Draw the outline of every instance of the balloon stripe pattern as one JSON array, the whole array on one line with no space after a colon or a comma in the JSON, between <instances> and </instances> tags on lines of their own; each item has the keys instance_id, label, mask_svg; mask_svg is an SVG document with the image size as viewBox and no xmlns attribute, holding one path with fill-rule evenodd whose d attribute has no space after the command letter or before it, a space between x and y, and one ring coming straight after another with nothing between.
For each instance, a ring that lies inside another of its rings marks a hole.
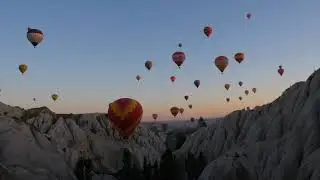
<instances>
[{"instance_id":1,"label":"balloon stripe pattern","mask_svg":"<svg viewBox=\"0 0 320 180\"><path fill-rule=\"evenodd\" d=\"M136 127L140 122L143 114L143 110L141 105L138 101L128 98L122 98L117 100L110 104L109 103L108 115L114 127L118 130L121 135L125 137L129 137L134 131Z\"/></svg>"}]
</instances>

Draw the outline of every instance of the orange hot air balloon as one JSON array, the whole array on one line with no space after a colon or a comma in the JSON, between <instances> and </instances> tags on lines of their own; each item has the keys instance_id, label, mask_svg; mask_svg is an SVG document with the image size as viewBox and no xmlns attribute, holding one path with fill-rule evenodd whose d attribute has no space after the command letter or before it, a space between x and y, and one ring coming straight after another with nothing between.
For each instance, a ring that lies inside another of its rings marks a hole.
<instances>
[{"instance_id":1,"label":"orange hot air balloon","mask_svg":"<svg viewBox=\"0 0 320 180\"><path fill-rule=\"evenodd\" d=\"M113 126L114 127L119 131L120 135L126 138L130 137L131 133L132 135L135 129L139 124L141 120L143 113L143 109L140 103L137 101L133 99L129 98L121 98L109 104L108 115L109 119Z\"/></svg>"},{"instance_id":2,"label":"orange hot air balloon","mask_svg":"<svg viewBox=\"0 0 320 180\"><path fill-rule=\"evenodd\" d=\"M180 111L181 110L177 107L171 107L170 110L171 113L175 118L177 115Z\"/></svg>"},{"instance_id":3,"label":"orange hot air balloon","mask_svg":"<svg viewBox=\"0 0 320 180\"><path fill-rule=\"evenodd\" d=\"M158 114L152 114L153 119L156 120L158 118Z\"/></svg>"},{"instance_id":4,"label":"orange hot air balloon","mask_svg":"<svg viewBox=\"0 0 320 180\"><path fill-rule=\"evenodd\" d=\"M208 38L210 37L213 31L213 28L209 26L205 26L207 27L204 27L203 32Z\"/></svg>"},{"instance_id":5,"label":"orange hot air balloon","mask_svg":"<svg viewBox=\"0 0 320 180\"><path fill-rule=\"evenodd\" d=\"M228 65L228 58L225 56L217 56L219 57L215 58L215 64L217 68L221 71L222 74Z\"/></svg>"},{"instance_id":6,"label":"orange hot air balloon","mask_svg":"<svg viewBox=\"0 0 320 180\"><path fill-rule=\"evenodd\" d=\"M256 88L252 88L252 92L255 93L256 93L257 89Z\"/></svg>"},{"instance_id":7,"label":"orange hot air balloon","mask_svg":"<svg viewBox=\"0 0 320 180\"><path fill-rule=\"evenodd\" d=\"M176 77L175 76L171 76L170 79L173 83L176 79Z\"/></svg>"},{"instance_id":8,"label":"orange hot air balloon","mask_svg":"<svg viewBox=\"0 0 320 180\"><path fill-rule=\"evenodd\" d=\"M200 85L200 80L195 80L194 83L194 85L198 88Z\"/></svg>"},{"instance_id":9,"label":"orange hot air balloon","mask_svg":"<svg viewBox=\"0 0 320 180\"><path fill-rule=\"evenodd\" d=\"M244 82L240 81L238 83L240 87L244 84L242 83Z\"/></svg>"},{"instance_id":10,"label":"orange hot air balloon","mask_svg":"<svg viewBox=\"0 0 320 180\"><path fill-rule=\"evenodd\" d=\"M25 64L20 64L18 68L22 75L28 70L28 66Z\"/></svg>"},{"instance_id":11,"label":"orange hot air balloon","mask_svg":"<svg viewBox=\"0 0 320 180\"><path fill-rule=\"evenodd\" d=\"M240 95L239 98L240 102L242 99L242 97Z\"/></svg>"},{"instance_id":12,"label":"orange hot air balloon","mask_svg":"<svg viewBox=\"0 0 320 180\"><path fill-rule=\"evenodd\" d=\"M186 101L190 98L189 97L188 95L185 95L184 98Z\"/></svg>"},{"instance_id":13,"label":"orange hot air balloon","mask_svg":"<svg viewBox=\"0 0 320 180\"><path fill-rule=\"evenodd\" d=\"M283 75L284 71L283 67L280 65L278 71L278 72L280 75L281 77Z\"/></svg>"},{"instance_id":14,"label":"orange hot air balloon","mask_svg":"<svg viewBox=\"0 0 320 180\"><path fill-rule=\"evenodd\" d=\"M225 84L225 86L224 86L226 90L229 90L230 86L230 84Z\"/></svg>"},{"instance_id":15,"label":"orange hot air balloon","mask_svg":"<svg viewBox=\"0 0 320 180\"><path fill-rule=\"evenodd\" d=\"M181 66L184 62L186 58L186 56L184 52L178 51L176 53L175 51L172 55L172 59L176 65L180 68L181 68Z\"/></svg>"},{"instance_id":16,"label":"orange hot air balloon","mask_svg":"<svg viewBox=\"0 0 320 180\"><path fill-rule=\"evenodd\" d=\"M230 100L230 98L226 98L226 101L229 102Z\"/></svg>"},{"instance_id":17,"label":"orange hot air balloon","mask_svg":"<svg viewBox=\"0 0 320 180\"><path fill-rule=\"evenodd\" d=\"M192 104L190 104L188 105L189 109L192 109L193 105L192 107Z\"/></svg>"},{"instance_id":18,"label":"orange hot air balloon","mask_svg":"<svg viewBox=\"0 0 320 180\"><path fill-rule=\"evenodd\" d=\"M141 76L139 75L137 75L136 78L137 81L140 81L141 80Z\"/></svg>"},{"instance_id":19,"label":"orange hot air balloon","mask_svg":"<svg viewBox=\"0 0 320 180\"><path fill-rule=\"evenodd\" d=\"M244 59L244 53L239 52L234 55L234 59L239 63L241 63Z\"/></svg>"},{"instance_id":20,"label":"orange hot air balloon","mask_svg":"<svg viewBox=\"0 0 320 180\"><path fill-rule=\"evenodd\" d=\"M247 90L245 90L245 94L248 95L249 93L249 91Z\"/></svg>"},{"instance_id":21,"label":"orange hot air balloon","mask_svg":"<svg viewBox=\"0 0 320 180\"><path fill-rule=\"evenodd\" d=\"M184 110L185 109L181 108L179 110L180 114L183 114Z\"/></svg>"},{"instance_id":22,"label":"orange hot air balloon","mask_svg":"<svg viewBox=\"0 0 320 180\"><path fill-rule=\"evenodd\" d=\"M145 62L145 67L150 71L152 67L153 64L151 60L150 62L149 60Z\"/></svg>"}]
</instances>

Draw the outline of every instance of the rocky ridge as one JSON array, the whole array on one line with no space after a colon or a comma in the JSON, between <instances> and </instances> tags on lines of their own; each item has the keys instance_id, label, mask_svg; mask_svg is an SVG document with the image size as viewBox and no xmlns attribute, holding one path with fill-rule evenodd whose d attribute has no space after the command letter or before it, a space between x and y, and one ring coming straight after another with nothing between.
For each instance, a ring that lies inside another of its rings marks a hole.
<instances>
[{"instance_id":1,"label":"rocky ridge","mask_svg":"<svg viewBox=\"0 0 320 180\"><path fill-rule=\"evenodd\" d=\"M311 75L305 82L299 82L286 90L281 96L271 103L257 107L251 110L240 110L233 112L217 123L200 129L188 137L186 141L180 149L175 152L176 157L186 157L189 152L197 156L202 152L207 158L209 163L203 171L199 179L200 180L291 180L295 179L300 180L318 180L320 176L320 87L320 69Z\"/></svg>"},{"instance_id":2,"label":"rocky ridge","mask_svg":"<svg viewBox=\"0 0 320 180\"><path fill-rule=\"evenodd\" d=\"M80 157L87 157L93 160L94 168L98 174L106 174L113 173L121 169L123 165L122 158L124 149L128 149L134 156L133 164L137 167L142 168L144 159L153 162L158 161L165 148L164 142L166 138L159 134L154 133L142 126L139 126L133 136L128 140L123 139L110 125L110 124L105 114L80 114L76 115L70 114L56 114L44 107L25 110L18 107L13 107L0 103L0 171L12 179L57 179L61 180L68 179L76 179L73 173L73 168Z\"/></svg>"}]
</instances>

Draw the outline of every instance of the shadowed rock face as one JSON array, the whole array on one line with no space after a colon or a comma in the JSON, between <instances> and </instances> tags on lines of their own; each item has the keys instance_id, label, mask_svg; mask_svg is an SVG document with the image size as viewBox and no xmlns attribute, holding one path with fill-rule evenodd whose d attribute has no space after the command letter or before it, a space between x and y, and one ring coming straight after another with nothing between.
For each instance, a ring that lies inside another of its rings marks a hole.
<instances>
[{"instance_id":1,"label":"shadowed rock face","mask_svg":"<svg viewBox=\"0 0 320 180\"><path fill-rule=\"evenodd\" d=\"M320 173L320 76L320 69L309 77L306 82L299 82L288 89L276 100L268 104L249 110L241 110L233 112L227 116L220 122L199 130L188 137L183 146L174 153L179 157L185 157L188 152L198 155L202 151L210 162L203 171L200 180L223 180L227 179L240 180L285 180L294 179L305 180L310 179L314 180L319 179Z\"/></svg>"},{"instance_id":2,"label":"shadowed rock face","mask_svg":"<svg viewBox=\"0 0 320 180\"><path fill-rule=\"evenodd\" d=\"M73 170L80 156L92 159L94 171L98 173L95 178L108 176L100 174L111 174L121 169L123 165L122 158L124 149L128 149L134 156L133 164L141 169L145 158L152 163L159 159L165 150L164 138L141 126L136 129L136 131L129 140L125 140L120 137L117 131L112 129L105 114L56 114L45 107L24 110L18 107L13 107L0 103L0 174L4 176L4 179L55 179L63 180L76 179Z\"/></svg>"}]
</instances>

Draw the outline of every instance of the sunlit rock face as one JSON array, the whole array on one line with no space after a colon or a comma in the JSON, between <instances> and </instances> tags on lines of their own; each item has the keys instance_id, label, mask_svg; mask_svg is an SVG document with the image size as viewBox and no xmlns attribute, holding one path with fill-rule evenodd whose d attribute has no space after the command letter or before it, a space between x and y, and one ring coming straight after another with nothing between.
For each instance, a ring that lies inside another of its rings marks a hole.
<instances>
[{"instance_id":1,"label":"sunlit rock face","mask_svg":"<svg viewBox=\"0 0 320 180\"><path fill-rule=\"evenodd\" d=\"M133 156L133 164L142 169L144 158L153 163L158 160L166 148L164 143L165 137L155 133L142 126L138 127L130 139L125 140L111 127L108 118L103 114L80 114L76 115L70 114L59 115L54 113L45 107L37 108L28 110L24 110L18 107L13 107L0 103L0 172L3 172L5 178L14 179L54 179L65 180L76 179L73 171L80 156L91 159L93 163L94 172L100 172L94 178L102 177L105 179L113 179L109 176L100 174L111 174L120 170L123 165L122 158L124 149L128 149Z\"/></svg>"},{"instance_id":2,"label":"sunlit rock face","mask_svg":"<svg viewBox=\"0 0 320 180\"><path fill-rule=\"evenodd\" d=\"M310 179L314 180L319 179L320 175L320 78L320 69L309 77L306 82L299 82L289 88L276 100L268 104L249 110L241 110L233 112L217 123L200 129L188 137L186 141L180 149L175 152L176 157L186 157L190 152L196 155L203 151L209 163L203 171L199 180L271 180L290 180L294 179L305 180Z\"/></svg>"}]
</instances>

